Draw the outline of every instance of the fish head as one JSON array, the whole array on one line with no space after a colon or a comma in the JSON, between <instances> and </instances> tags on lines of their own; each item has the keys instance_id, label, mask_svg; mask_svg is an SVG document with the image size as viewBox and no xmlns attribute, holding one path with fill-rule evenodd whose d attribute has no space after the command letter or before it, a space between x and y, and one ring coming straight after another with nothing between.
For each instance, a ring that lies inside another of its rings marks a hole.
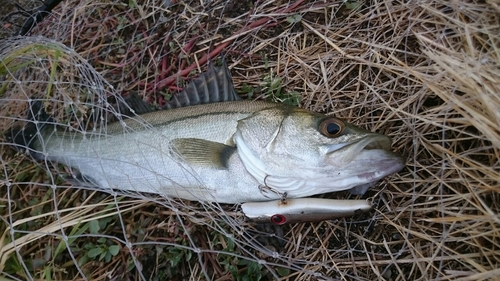
<instances>
[{"instance_id":1,"label":"fish head","mask_svg":"<svg viewBox=\"0 0 500 281\"><path fill-rule=\"evenodd\" d=\"M356 192L356 187L368 186L386 176L401 170L404 166L404 159L399 155L391 151L391 139L387 136L362 129L337 118L315 113L301 109L292 107L279 106L262 110L244 119L239 121L234 139L240 157L247 170L265 187L292 198L302 197L311 195L351 189ZM365 189L359 192L354 193L364 193Z\"/></svg>"}]
</instances>

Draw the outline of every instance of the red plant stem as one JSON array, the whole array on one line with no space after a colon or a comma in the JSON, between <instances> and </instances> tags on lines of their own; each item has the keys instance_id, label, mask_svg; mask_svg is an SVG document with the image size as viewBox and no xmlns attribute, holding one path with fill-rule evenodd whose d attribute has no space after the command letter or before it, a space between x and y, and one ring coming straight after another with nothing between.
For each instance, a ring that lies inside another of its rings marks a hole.
<instances>
[{"instance_id":1,"label":"red plant stem","mask_svg":"<svg viewBox=\"0 0 500 281\"><path fill-rule=\"evenodd\" d=\"M186 60L185 59L181 61L181 65L180 65L179 69L184 69L186 65Z\"/></svg>"},{"instance_id":2,"label":"red plant stem","mask_svg":"<svg viewBox=\"0 0 500 281\"><path fill-rule=\"evenodd\" d=\"M178 87L174 85L172 85L168 87L169 90L175 92L179 92L183 90L183 88Z\"/></svg>"},{"instance_id":3,"label":"red plant stem","mask_svg":"<svg viewBox=\"0 0 500 281\"><path fill-rule=\"evenodd\" d=\"M194 46L196 42L200 35L197 35L189 41L183 48L183 52L187 55L190 53Z\"/></svg>"},{"instance_id":4,"label":"red plant stem","mask_svg":"<svg viewBox=\"0 0 500 281\"><path fill-rule=\"evenodd\" d=\"M153 88L156 90L160 90L171 85L179 76L181 77L185 76L191 72L192 70L196 69L198 65L202 65L206 63L211 59L219 54L225 48L232 43L233 43L234 39L222 43L218 45L208 54L199 59L197 63L192 64L186 68L180 67L183 69L167 78L162 80L155 84ZM274 19L270 17L265 17L250 24L244 27L234 34L239 34L263 25L266 27L270 25L275 25L278 23L273 23L265 24L269 21ZM299 0L295 2L295 3L288 7L280 9L277 13L289 13L293 11L302 4L306 0ZM187 44L188 47L194 40L198 38L198 35ZM186 47L183 48L186 49Z\"/></svg>"},{"instance_id":5,"label":"red plant stem","mask_svg":"<svg viewBox=\"0 0 500 281\"><path fill-rule=\"evenodd\" d=\"M162 58L161 65L160 80L161 80L165 79L166 75L170 70L172 68L168 67L167 68L167 63L168 55L166 55Z\"/></svg>"}]
</instances>

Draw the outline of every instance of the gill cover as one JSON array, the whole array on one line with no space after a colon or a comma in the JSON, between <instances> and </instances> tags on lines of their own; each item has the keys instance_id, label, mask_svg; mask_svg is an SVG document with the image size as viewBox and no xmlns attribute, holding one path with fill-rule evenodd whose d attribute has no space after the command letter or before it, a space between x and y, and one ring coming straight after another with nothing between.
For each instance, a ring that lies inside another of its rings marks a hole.
<instances>
[{"instance_id":1,"label":"gill cover","mask_svg":"<svg viewBox=\"0 0 500 281\"><path fill-rule=\"evenodd\" d=\"M403 159L398 155L390 151L391 142L389 138L383 135L367 131L347 123L340 119L310 112L302 109L285 106L278 106L272 108L259 111L239 121L234 139L240 157L247 170L261 185L261 189L270 191L270 199L283 197L292 198L304 197L318 194L351 189L355 187L374 182L401 169L404 164Z\"/></svg>"}]
</instances>

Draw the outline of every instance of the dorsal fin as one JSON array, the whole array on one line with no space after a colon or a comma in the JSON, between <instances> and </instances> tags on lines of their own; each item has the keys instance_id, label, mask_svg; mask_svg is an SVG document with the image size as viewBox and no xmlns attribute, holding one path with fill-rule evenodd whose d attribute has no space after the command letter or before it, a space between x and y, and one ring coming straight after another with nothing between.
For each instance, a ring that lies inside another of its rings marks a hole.
<instances>
[{"instance_id":1,"label":"dorsal fin","mask_svg":"<svg viewBox=\"0 0 500 281\"><path fill-rule=\"evenodd\" d=\"M221 102L243 100L236 94L229 70L223 59L222 67L216 68L211 61L209 63L207 71L200 74L199 78L195 78L180 92L173 95L170 101L167 101L165 105L161 107L162 110L204 104ZM139 115L153 111L152 107L140 98L137 93L132 92L120 102L117 102L116 108L121 115L132 117L135 115ZM113 116L108 116L108 122L117 121Z\"/></svg>"},{"instance_id":2,"label":"dorsal fin","mask_svg":"<svg viewBox=\"0 0 500 281\"><path fill-rule=\"evenodd\" d=\"M147 113L154 111L153 110L150 105L141 99L136 92L131 92L131 93L123 99L128 106L121 104L119 104L120 108L120 113L127 116L132 116L135 114L139 115Z\"/></svg>"},{"instance_id":3,"label":"dorsal fin","mask_svg":"<svg viewBox=\"0 0 500 281\"><path fill-rule=\"evenodd\" d=\"M167 109L211 103L241 100L241 98L235 92L231 76L225 61L223 59L223 64L220 68L216 68L210 61L207 71L203 73L197 78L193 79L181 92L172 96L171 100L166 103L161 109Z\"/></svg>"},{"instance_id":4,"label":"dorsal fin","mask_svg":"<svg viewBox=\"0 0 500 281\"><path fill-rule=\"evenodd\" d=\"M6 142L11 144L13 148L19 151L26 151L35 158L43 159L43 155L37 152L36 145L39 141L40 134L46 129L49 124L54 124L54 120L48 114L45 110L41 100L28 100L29 105L27 117L28 121L23 127L16 126L7 130L4 135Z\"/></svg>"},{"instance_id":5,"label":"dorsal fin","mask_svg":"<svg viewBox=\"0 0 500 281\"><path fill-rule=\"evenodd\" d=\"M119 116L135 117L134 116L152 112L153 108L146 102L142 100L136 92L130 92L128 95L122 98L117 98L115 103L111 106L117 111L113 112L98 110L94 111L93 116L90 118L94 120L99 120L99 115L103 114L107 115L105 117L108 123L119 121Z\"/></svg>"}]
</instances>

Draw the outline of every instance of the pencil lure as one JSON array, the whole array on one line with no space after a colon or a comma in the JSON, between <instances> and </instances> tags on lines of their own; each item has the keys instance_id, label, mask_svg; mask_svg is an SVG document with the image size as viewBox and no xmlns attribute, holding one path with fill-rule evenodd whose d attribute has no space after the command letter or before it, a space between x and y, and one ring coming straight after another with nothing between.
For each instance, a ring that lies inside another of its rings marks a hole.
<instances>
[{"instance_id":1,"label":"pencil lure","mask_svg":"<svg viewBox=\"0 0 500 281\"><path fill-rule=\"evenodd\" d=\"M322 209L333 212L330 216L338 214L352 214L353 208L366 209L367 205L360 202L327 202L316 199L297 199L325 193L347 190L359 194L364 193L369 185L401 169L404 165L404 158L391 151L391 141L389 137L359 128L341 119L282 104L260 101L243 101L236 95L227 66L217 69L210 64L207 72L191 82L187 87L164 106L165 110L153 111L135 95L129 100L130 114L119 121L107 123L95 130L87 131L72 130L59 126L44 113L44 108L40 106L31 108L32 120L22 128L13 128L5 137L19 150L27 151L36 159L61 163L70 168L74 176L71 180L78 186L87 186L131 192L151 193L197 201L227 203L246 203L245 210L253 208L252 202L281 200L286 198L287 206L281 206L287 222L301 220L295 214L301 210L305 211L301 218L314 219L307 210L313 210L312 214L323 214Z\"/></svg>"},{"instance_id":2,"label":"pencil lure","mask_svg":"<svg viewBox=\"0 0 500 281\"><path fill-rule=\"evenodd\" d=\"M258 223L272 223L277 225L281 225L290 223L319 221L351 216L355 214L365 212L371 210L372 206L367 200L340 200L317 198L298 198L294 199L277 200L264 202L248 202L241 205L242 210L245 215L250 221Z\"/></svg>"}]
</instances>

